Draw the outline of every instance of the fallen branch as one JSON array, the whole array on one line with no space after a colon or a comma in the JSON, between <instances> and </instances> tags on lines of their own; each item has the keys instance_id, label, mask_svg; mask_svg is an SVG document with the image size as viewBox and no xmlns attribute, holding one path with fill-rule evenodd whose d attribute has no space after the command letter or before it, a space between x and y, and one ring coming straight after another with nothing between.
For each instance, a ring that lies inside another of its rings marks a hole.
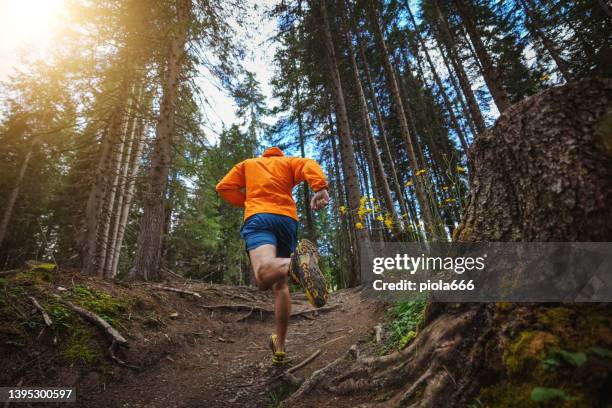
<instances>
[{"instance_id":1,"label":"fallen branch","mask_svg":"<svg viewBox=\"0 0 612 408\"><path fill-rule=\"evenodd\" d=\"M46 311L33 296L29 296L29 298L33 304L36 309L40 312L43 317L46 326L50 327L54 324L52 320Z\"/></svg>"},{"instance_id":2,"label":"fallen branch","mask_svg":"<svg viewBox=\"0 0 612 408\"><path fill-rule=\"evenodd\" d=\"M198 293L193 291L182 289L171 287L159 285L152 285L151 287L154 289L163 290L182 294L186 294L197 298L201 298L202 296Z\"/></svg>"},{"instance_id":3,"label":"fallen branch","mask_svg":"<svg viewBox=\"0 0 612 408\"><path fill-rule=\"evenodd\" d=\"M269 379L267 382L271 383L279 379L281 379L291 385L300 386L304 381L293 375L292 373L304 367L309 364L317 358L321 353L321 349L319 349L298 364Z\"/></svg>"},{"instance_id":4,"label":"fallen branch","mask_svg":"<svg viewBox=\"0 0 612 408\"><path fill-rule=\"evenodd\" d=\"M90 311L75 305L67 300L62 299L60 295L54 295L57 299L72 310L100 328L107 336L112 342L116 342L117 345L122 345L127 346L128 342L121 334L106 321L96 314Z\"/></svg>"},{"instance_id":5,"label":"fallen branch","mask_svg":"<svg viewBox=\"0 0 612 408\"><path fill-rule=\"evenodd\" d=\"M287 373L291 373L296 371L304 367L316 359L321 353L321 349L318 349L318 350L298 364L290 368L285 372Z\"/></svg>"}]
</instances>

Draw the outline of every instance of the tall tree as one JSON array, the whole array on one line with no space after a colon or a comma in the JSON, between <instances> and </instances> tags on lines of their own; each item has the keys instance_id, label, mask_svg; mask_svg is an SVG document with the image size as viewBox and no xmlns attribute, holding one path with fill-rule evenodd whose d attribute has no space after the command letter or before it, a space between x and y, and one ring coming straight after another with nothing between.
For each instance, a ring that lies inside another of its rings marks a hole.
<instances>
[{"instance_id":1,"label":"tall tree","mask_svg":"<svg viewBox=\"0 0 612 408\"><path fill-rule=\"evenodd\" d=\"M327 56L328 73L332 96L334 101L337 124L338 134L340 144L339 148L341 156L344 178L347 194L347 204L350 212L355 212L360 207L360 193L358 176L348 115L344 98L344 94L337 62L332 35L330 29L326 1L324 0L316 0L322 20L322 37ZM368 250L370 243L370 239L366 230L358 228L355 233L358 245L361 245L361 249ZM353 271L349 285L354 286L358 284L360 270Z\"/></svg>"},{"instance_id":2,"label":"tall tree","mask_svg":"<svg viewBox=\"0 0 612 408\"><path fill-rule=\"evenodd\" d=\"M158 121L156 129L155 143L151 156L151 164L143 214L140 224L140 229L138 239L138 247L130 273L131 279L156 280L161 277L161 254L165 215L165 197L171 158L171 145L175 114L175 106L181 79L181 72L192 9L192 0L176 0L176 21L168 47L167 55L165 60L162 91L163 95L160 104Z\"/></svg>"},{"instance_id":3,"label":"tall tree","mask_svg":"<svg viewBox=\"0 0 612 408\"><path fill-rule=\"evenodd\" d=\"M453 0L468 33L477 55L483 70L483 77L500 112L502 112L510 106L510 100L506 91L500 74L483 42L475 21L474 15L471 7L462 0Z\"/></svg>"},{"instance_id":4,"label":"tall tree","mask_svg":"<svg viewBox=\"0 0 612 408\"><path fill-rule=\"evenodd\" d=\"M379 24L377 14L373 4L369 2L368 7L368 12L370 21L379 50L387 78L396 111L397 118L400 124L400 130L407 149L409 160L409 164L414 175L420 170L419 163L417 156L414 136L410 133L405 109L400 92L399 86L394 67L392 65L383 34ZM437 239L436 224L425 190L422 180L415 176L415 186L419 206L429 238L435 240Z\"/></svg>"}]
</instances>

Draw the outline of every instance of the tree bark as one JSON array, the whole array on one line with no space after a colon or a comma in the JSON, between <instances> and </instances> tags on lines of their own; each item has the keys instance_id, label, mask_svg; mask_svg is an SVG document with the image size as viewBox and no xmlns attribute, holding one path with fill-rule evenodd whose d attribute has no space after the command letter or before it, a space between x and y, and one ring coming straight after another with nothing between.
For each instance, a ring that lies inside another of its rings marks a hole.
<instances>
[{"instance_id":1,"label":"tree bark","mask_svg":"<svg viewBox=\"0 0 612 408\"><path fill-rule=\"evenodd\" d=\"M464 0L453 0L454 3L459 13L473 45L483 70L483 77L500 112L505 111L510 105L510 100L507 93L504 88L502 78L499 71L495 66L492 59L481 38L475 22L473 13L469 5L465 4Z\"/></svg>"},{"instance_id":2,"label":"tree bark","mask_svg":"<svg viewBox=\"0 0 612 408\"><path fill-rule=\"evenodd\" d=\"M33 153L34 147L37 141L35 137L32 137L26 154L20 168L17 178L16 178L3 214L2 220L0 223L0 247L7 233L9 223L11 219L15 204L20 191L22 182Z\"/></svg>"},{"instance_id":3,"label":"tree bark","mask_svg":"<svg viewBox=\"0 0 612 408\"><path fill-rule=\"evenodd\" d=\"M119 92L116 96L117 102L109 118L103 134L97 163L91 189L87 200L82 234L81 253L84 271L89 274L97 274L103 266L99 265L100 261L100 240L103 229L103 216L104 206L107 201L111 178L113 174L112 166L115 162L113 154L116 148L121 142L121 127L128 87L128 75L126 74L119 83Z\"/></svg>"},{"instance_id":4,"label":"tree bark","mask_svg":"<svg viewBox=\"0 0 612 408\"><path fill-rule=\"evenodd\" d=\"M344 287L349 287L349 283L352 275L356 269L355 261L357 258L358 250L356 244L356 239L354 231L350 226L355 224L352 219L352 214L349 210L344 214L340 211L342 229L346 235L346 240L342 243L348 242L347 250L345 254L349 267L342 274ZM333 122L330 112L328 115L328 123L330 131L330 137L332 149L334 177L337 193L339 208L344 207L346 211L346 193L342 181L340 173L341 162L341 158L338 152L335 134L333 134Z\"/></svg>"},{"instance_id":5,"label":"tree bark","mask_svg":"<svg viewBox=\"0 0 612 408\"><path fill-rule=\"evenodd\" d=\"M368 11L370 20L379 49L394 103L398 120L400 124L400 130L405 142L409 158L409 163L414 175L419 169L419 163L416 152L409 129L405 113L405 108L401 96L398 83L393 66L391 64L389 53L379 24L377 14L373 4L368 2ZM415 176L415 189L421 213L429 239L433 240L437 240L435 221L430 208L428 199L426 196L424 187L421 181Z\"/></svg>"},{"instance_id":6,"label":"tree bark","mask_svg":"<svg viewBox=\"0 0 612 408\"><path fill-rule=\"evenodd\" d=\"M124 200L121 208L120 217L115 245L114 256L112 260L112 266L109 276L113 278L118 274L118 267L125 233L128 221L135 190L136 180L138 174L144 142L144 124L142 119L139 119L137 126L134 143L135 143L134 152L133 156L130 162L130 168L126 179L128 183Z\"/></svg>"},{"instance_id":7,"label":"tree bark","mask_svg":"<svg viewBox=\"0 0 612 408\"><path fill-rule=\"evenodd\" d=\"M160 104L160 111L156 131L156 140L151 156L151 164L148 187L145 196L144 212L140 224L137 248L133 265L130 271L130 279L157 280L161 278L161 256L165 215L165 197L168 181L168 176L171 157L171 141L174 125L175 108L187 36L187 30L191 15L192 4L191 0L176 0L176 6L177 20L175 34L170 41L164 78L163 95Z\"/></svg>"},{"instance_id":8,"label":"tree bark","mask_svg":"<svg viewBox=\"0 0 612 408\"><path fill-rule=\"evenodd\" d=\"M105 194L102 206L102 212L101 223L98 227L99 234L96 246L96 275L101 276L106 275L105 268L108 262L109 252L112 252L110 239L109 237L112 233L111 224L113 224L113 216L115 212L115 204L120 178L124 156L124 152L127 142L127 133L129 124L128 115L121 112L120 116L123 129L119 138L118 143L115 147L116 151L112 159L111 173L109 175L109 182L107 186L107 193Z\"/></svg>"},{"instance_id":9,"label":"tree bark","mask_svg":"<svg viewBox=\"0 0 612 408\"><path fill-rule=\"evenodd\" d=\"M118 242L121 226L122 212L128 193L130 182L132 159L134 148L138 143L136 110L136 104L139 103L139 90L133 97L126 128L126 133L124 137L127 138L127 146L122 159L121 168L121 174L119 175L118 192L116 208L113 212L113 224L110 237L108 254L106 257L104 267L104 276L108 278L114 278L116 274L114 267L115 263L115 258L119 256L120 246Z\"/></svg>"}]
</instances>

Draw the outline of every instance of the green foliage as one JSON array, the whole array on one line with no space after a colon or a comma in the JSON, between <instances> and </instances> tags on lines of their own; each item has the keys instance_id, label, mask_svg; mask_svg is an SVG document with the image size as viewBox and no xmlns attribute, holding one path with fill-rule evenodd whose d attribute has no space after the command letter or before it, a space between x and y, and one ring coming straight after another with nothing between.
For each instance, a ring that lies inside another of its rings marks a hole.
<instances>
[{"instance_id":1,"label":"green foliage","mask_svg":"<svg viewBox=\"0 0 612 408\"><path fill-rule=\"evenodd\" d=\"M71 290L68 298L76 304L95 313L112 325L116 325L120 314L127 309L128 303L124 300L115 298L107 293L100 292L82 285L75 285Z\"/></svg>"},{"instance_id":2,"label":"green foliage","mask_svg":"<svg viewBox=\"0 0 612 408\"><path fill-rule=\"evenodd\" d=\"M569 395L564 391L560 389L554 388L537 387L532 390L531 395L531 400L535 402L542 402L547 401L553 399L560 399L564 401L570 401L576 399Z\"/></svg>"},{"instance_id":3,"label":"green foliage","mask_svg":"<svg viewBox=\"0 0 612 408\"><path fill-rule=\"evenodd\" d=\"M86 364L91 364L99 360L102 356L100 347L93 341L94 335L91 328L80 325L73 325L69 334L68 344L61 350L60 355L64 358L71 362L80 362Z\"/></svg>"},{"instance_id":4,"label":"green foliage","mask_svg":"<svg viewBox=\"0 0 612 408\"><path fill-rule=\"evenodd\" d=\"M424 313L427 303L425 300L410 300L396 302L387 313L386 319L385 330L389 335L385 340L384 351L387 352L394 349L403 349L416 335L416 333L424 317Z\"/></svg>"}]
</instances>

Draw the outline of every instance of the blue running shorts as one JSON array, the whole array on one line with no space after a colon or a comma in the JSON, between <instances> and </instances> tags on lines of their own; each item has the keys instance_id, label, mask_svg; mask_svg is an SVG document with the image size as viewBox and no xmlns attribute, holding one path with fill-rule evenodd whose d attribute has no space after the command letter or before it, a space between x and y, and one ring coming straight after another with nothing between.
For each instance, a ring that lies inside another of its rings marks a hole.
<instances>
[{"instance_id":1,"label":"blue running shorts","mask_svg":"<svg viewBox=\"0 0 612 408\"><path fill-rule=\"evenodd\" d=\"M277 252L277 257L288 258L295 249L297 244L297 240L298 222L289 216L267 213L259 213L249 217L244 223L240 231L242 237L246 243L246 250L249 251L265 244L271 244L276 246Z\"/></svg>"}]
</instances>

